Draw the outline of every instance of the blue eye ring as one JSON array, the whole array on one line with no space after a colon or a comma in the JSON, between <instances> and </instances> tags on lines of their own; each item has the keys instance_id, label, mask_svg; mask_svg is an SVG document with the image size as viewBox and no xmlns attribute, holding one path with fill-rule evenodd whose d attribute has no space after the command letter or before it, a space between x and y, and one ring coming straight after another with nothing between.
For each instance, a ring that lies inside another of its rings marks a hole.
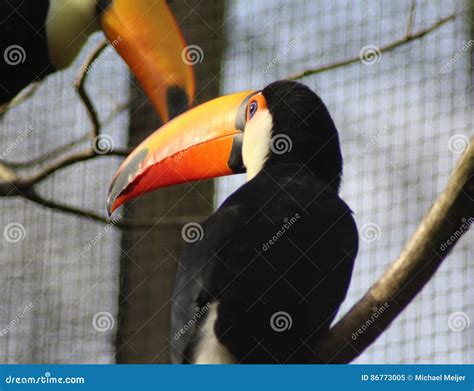
<instances>
[{"instance_id":1,"label":"blue eye ring","mask_svg":"<svg viewBox=\"0 0 474 391\"><path fill-rule=\"evenodd\" d=\"M249 106L249 119L251 119L254 115L256 112L258 108L258 102L256 101L252 101Z\"/></svg>"}]
</instances>

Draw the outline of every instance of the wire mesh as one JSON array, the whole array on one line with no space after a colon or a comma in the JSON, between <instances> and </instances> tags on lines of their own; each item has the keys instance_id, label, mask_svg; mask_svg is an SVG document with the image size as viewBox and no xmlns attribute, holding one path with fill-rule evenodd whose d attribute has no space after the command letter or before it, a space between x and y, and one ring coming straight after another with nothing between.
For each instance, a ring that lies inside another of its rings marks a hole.
<instances>
[{"instance_id":1,"label":"wire mesh","mask_svg":"<svg viewBox=\"0 0 474 391\"><path fill-rule=\"evenodd\" d=\"M446 2L438 1L416 1L412 32L420 31L455 11L457 18L423 37L374 58L308 77L302 81L317 91L327 105L340 132L345 164L342 195L354 211L360 232L360 249L349 294L339 314L344 313L370 286L395 258L445 184L450 171L459 157L459 144L472 135L471 28L469 1ZM0 198L0 229L16 227L22 239L0 240L0 362L114 362L115 350L128 348L116 344L118 301L127 300L131 318L138 312L133 303L141 301L148 315L126 332L133 337L156 313L155 283L146 288L128 287L134 295L124 298L120 290L119 273L122 248L121 233L111 227L79 217L49 210L17 198ZM363 48L382 47L406 35L412 1L260 1L234 0L226 2L226 16L215 26L206 18L201 24L214 26L206 34L226 40L226 50L222 59L206 49L202 63L198 64L202 87L217 80L223 93L263 87L272 81L311 67L358 56ZM474 249L473 233L469 232L462 240L420 295L380 338L356 361L360 363L473 363L474 341L472 326L457 327L456 316L469 321L474 315L472 254ZM74 91L72 83L80 63L101 37L96 35L69 70L50 76L30 100L11 110L0 119L0 151L5 160L16 162L33 159L86 134L90 127L87 116ZM117 146L127 144L129 125L128 101L130 80L125 65L112 50L107 50L91 73L88 86L104 124L103 133L110 135ZM114 158L102 158L79 164L57 173L39 188L44 196L103 213L106 187L119 162ZM162 351L153 347L163 335L146 326L143 333L131 346L135 357L151 359ZM246 179L242 175L217 180L216 206ZM202 19L194 4L184 2L180 22L190 17ZM173 259L159 259L157 271L168 269ZM156 118L142 118L144 128L149 129ZM169 244L152 241L149 246L162 246L161 251ZM194 43L191 29L185 33L189 43ZM215 7L216 2L208 2L205 7Z\"/></svg>"},{"instance_id":2,"label":"wire mesh","mask_svg":"<svg viewBox=\"0 0 474 391\"><path fill-rule=\"evenodd\" d=\"M0 363L107 363L115 361L115 340L118 290L120 235L114 228L85 218L50 210L19 198L0 198L0 329ZM95 36L70 69L50 76L38 89L33 98L10 110L0 120L0 149L4 162L23 162L35 159L73 141L84 140L67 151L78 151L88 146L87 139L91 126L86 113L77 96L73 86L79 66L101 37ZM123 141L128 131L128 72L124 64L112 50L106 49L90 73L87 87L97 107L103 126L103 132L118 144ZM58 172L40 185L37 191L47 198L105 214L106 185L119 162L118 158L103 158L74 165ZM35 166L20 170L24 175L42 168Z\"/></svg>"},{"instance_id":3,"label":"wire mesh","mask_svg":"<svg viewBox=\"0 0 474 391\"><path fill-rule=\"evenodd\" d=\"M342 196L354 211L360 234L360 248L348 296L340 311L339 316L351 307L399 254L403 246L446 183L449 174L459 156L460 148L472 135L471 68L470 62L471 24L468 2L416 1L412 32L421 31L454 12L459 12L456 19L424 37L393 50L353 64L308 77L302 80L319 94L327 105L339 130L345 160ZM330 64L359 55L363 51L379 48L405 37L412 1L368 1L356 2L339 0L330 2L298 1L261 1L249 7L248 2L235 0L229 4L229 41L223 70L224 92L239 91L242 87L260 89L272 81L315 66ZM469 232L420 295L380 338L358 359L357 363L473 363L473 333L467 324L474 314L474 299L472 254L474 249L473 233ZM220 179L218 183L218 204L246 179L245 177ZM452 323L457 319L464 323L464 327L457 327Z\"/></svg>"}]
</instances>

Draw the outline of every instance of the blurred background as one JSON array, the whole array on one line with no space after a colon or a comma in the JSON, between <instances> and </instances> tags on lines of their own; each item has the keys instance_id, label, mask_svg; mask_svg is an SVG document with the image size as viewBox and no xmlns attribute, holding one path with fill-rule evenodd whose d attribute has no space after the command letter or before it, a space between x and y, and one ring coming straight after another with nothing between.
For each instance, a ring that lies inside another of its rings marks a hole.
<instances>
[{"instance_id":1,"label":"blurred background","mask_svg":"<svg viewBox=\"0 0 474 391\"><path fill-rule=\"evenodd\" d=\"M269 83L307 69L361 56L354 63L303 78L325 101L339 130L345 161L342 196L354 211L360 234L360 249L348 296L338 316L350 308L399 254L403 246L446 183L449 174L473 133L472 90L473 3L469 1L321 1L227 0L211 1L185 0L171 3L188 43L194 49L198 103L234 91L262 88ZM122 229L84 217L47 208L18 197L0 197L0 284L0 363L169 363L169 324L170 296L179 255L185 243L180 232L185 224L207 217L229 194L244 182L244 177L236 176L187 185L182 185L147 195L119 213L131 220L150 219L157 223L140 228ZM474 335L470 320L474 319L474 233L468 232L421 293L391 326L356 362L361 363L474 363ZM0 116L0 163L9 164L17 173L28 174L42 168L41 158L64 146L62 154L84 149L91 124L72 84L85 57L104 36L97 32L70 69L48 77L31 98ZM135 145L159 126L158 119L123 62L111 47L106 49L90 71L87 88L99 113L105 139L114 149ZM46 199L105 216L106 189L122 158L105 156L58 171L36 189ZM406 37L411 14L413 34L454 13L457 17L420 38L385 53L383 47Z\"/></svg>"}]
</instances>

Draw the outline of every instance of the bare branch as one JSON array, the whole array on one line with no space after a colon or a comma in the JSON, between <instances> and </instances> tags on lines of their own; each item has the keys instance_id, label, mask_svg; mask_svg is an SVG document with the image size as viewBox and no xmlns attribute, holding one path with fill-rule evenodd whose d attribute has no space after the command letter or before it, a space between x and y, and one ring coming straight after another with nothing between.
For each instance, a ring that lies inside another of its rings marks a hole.
<instances>
[{"instance_id":1,"label":"bare branch","mask_svg":"<svg viewBox=\"0 0 474 391\"><path fill-rule=\"evenodd\" d=\"M391 51L408 43L421 38L426 35L439 28L448 22L455 19L456 14L454 13L440 20L429 27L413 34L407 34L402 38L379 48L379 53L386 53ZM326 65L320 66L302 71L289 76L287 79L292 80L297 80L312 75L335 69L355 63L360 61L360 56L358 55L353 57Z\"/></svg>"},{"instance_id":2,"label":"bare branch","mask_svg":"<svg viewBox=\"0 0 474 391\"><path fill-rule=\"evenodd\" d=\"M415 297L430 279L464 233L474 221L474 138L472 138L466 150L454 170L444 191L438 198L425 217L412 237L405 246L399 257L365 295L330 331L321 341L318 347L316 362L323 363L347 363L355 359L387 329L391 323Z\"/></svg>"},{"instance_id":3,"label":"bare branch","mask_svg":"<svg viewBox=\"0 0 474 391\"><path fill-rule=\"evenodd\" d=\"M48 161L68 152L75 147L87 141L90 141L90 134L85 134L77 139L53 149L50 151L36 158L22 162L14 162L4 161L4 164L8 165L10 168L17 169L29 168L42 165ZM103 123L105 125L109 124L114 119L116 115L124 110L128 107L128 103L119 105L108 117ZM102 154L105 156L127 156L132 150L124 148Z\"/></svg>"},{"instance_id":4,"label":"bare branch","mask_svg":"<svg viewBox=\"0 0 474 391\"><path fill-rule=\"evenodd\" d=\"M416 0L412 0L409 14L407 23L407 27L405 37L409 37L411 35L413 28L414 21L416 8Z\"/></svg>"},{"instance_id":5,"label":"bare branch","mask_svg":"<svg viewBox=\"0 0 474 391\"><path fill-rule=\"evenodd\" d=\"M106 151L100 154L96 152L91 148L78 152L68 154L61 159L51 163L37 172L21 180L22 187L31 187L42 181L55 172L77 163L105 156L116 156L123 157L129 154L129 149L117 149L110 151Z\"/></svg>"},{"instance_id":6,"label":"bare branch","mask_svg":"<svg viewBox=\"0 0 474 391\"><path fill-rule=\"evenodd\" d=\"M23 193L23 198L31 201L43 207L73 215L106 224L110 224L121 229L132 229L141 228L148 229L157 226L181 226L191 221L196 222L201 222L207 217L201 216L188 216L184 217L164 216L156 219L142 220L129 220L115 219L111 220L104 216L91 211L86 211L82 209L62 203L44 198L44 197L33 191Z\"/></svg>"},{"instance_id":7,"label":"bare branch","mask_svg":"<svg viewBox=\"0 0 474 391\"><path fill-rule=\"evenodd\" d=\"M52 159L64 153L83 142L90 140L91 136L94 142L99 134L101 126L97 116L97 112L85 89L85 82L94 62L107 45L107 41L103 41L94 49L83 64L77 77L75 86L92 122L92 133L55 149L40 157L27 162L17 163L4 162L0 163L0 197L22 197L50 209L57 210L109 224L108 218L98 214L51 200L46 199L38 194L35 190L35 185L39 183L57 171L83 161L94 159L103 156L113 156L126 157L131 151L127 148L101 152L99 148L93 148L93 145L86 149L78 152L70 152L58 160L48 163ZM149 221L134 221L130 222L122 221L113 221L115 227L122 228L150 227L157 223ZM46 165L27 177L22 177L18 175L15 169L28 167L46 164ZM164 218L164 224L175 224L173 219ZM126 106L117 108L109 119L112 120L118 109L123 110Z\"/></svg>"},{"instance_id":8,"label":"bare branch","mask_svg":"<svg viewBox=\"0 0 474 391\"><path fill-rule=\"evenodd\" d=\"M37 81L39 82L34 82L30 84L30 86L26 88L10 102L0 106L0 116L4 114L11 109L19 105L30 98L32 96L33 96L36 91L41 84L41 81Z\"/></svg>"},{"instance_id":9,"label":"bare branch","mask_svg":"<svg viewBox=\"0 0 474 391\"><path fill-rule=\"evenodd\" d=\"M107 47L108 43L105 39L97 45L97 46L90 54L85 61L81 67L76 80L75 85L77 91L86 109L93 126L91 133L91 139L95 139L99 135L100 129L100 123L98 117L97 112L94 106L85 89L85 83L90 72L92 65L106 47Z\"/></svg>"}]
</instances>

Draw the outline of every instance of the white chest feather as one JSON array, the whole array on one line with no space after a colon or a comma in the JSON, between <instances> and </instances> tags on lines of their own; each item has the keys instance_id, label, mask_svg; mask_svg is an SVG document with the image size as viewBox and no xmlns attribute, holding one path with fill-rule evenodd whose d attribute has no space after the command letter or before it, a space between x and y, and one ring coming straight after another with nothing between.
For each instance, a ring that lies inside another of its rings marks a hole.
<instances>
[{"instance_id":1,"label":"white chest feather","mask_svg":"<svg viewBox=\"0 0 474 391\"><path fill-rule=\"evenodd\" d=\"M236 363L235 357L230 353L226 347L219 342L214 332L214 325L217 318L217 310L218 302L211 303L210 309L202 327L199 331L199 341L197 344L194 356L193 363L198 364L231 364Z\"/></svg>"}]
</instances>

